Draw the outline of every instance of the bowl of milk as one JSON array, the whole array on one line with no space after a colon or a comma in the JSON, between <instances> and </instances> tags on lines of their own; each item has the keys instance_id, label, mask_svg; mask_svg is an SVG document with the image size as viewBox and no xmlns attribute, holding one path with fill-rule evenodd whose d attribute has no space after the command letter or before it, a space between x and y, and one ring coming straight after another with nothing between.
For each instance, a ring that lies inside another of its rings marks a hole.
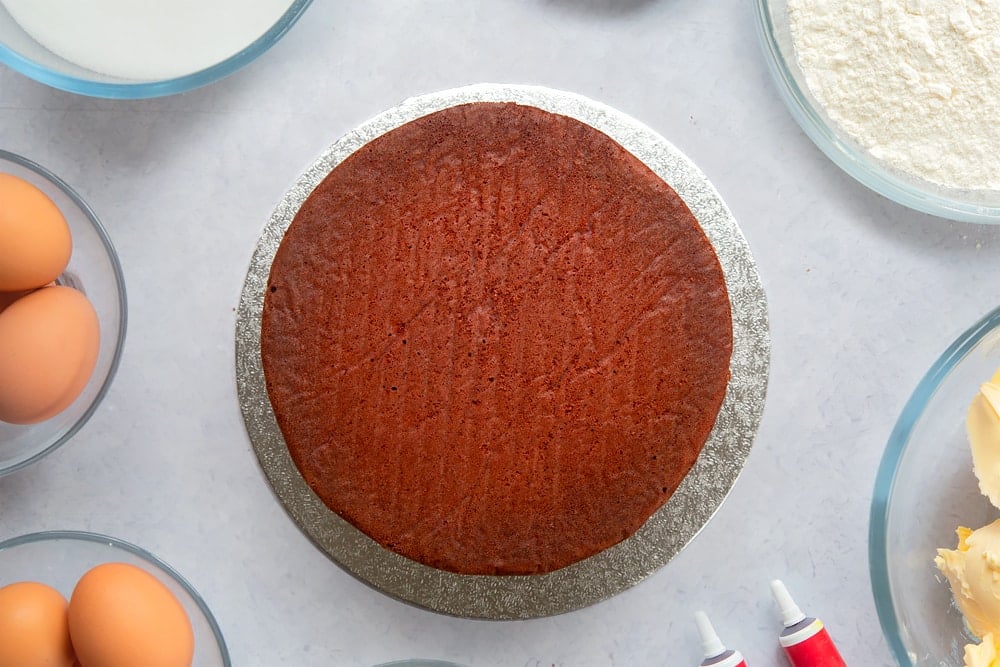
<instances>
[{"instance_id":1,"label":"bowl of milk","mask_svg":"<svg viewBox=\"0 0 1000 667\"><path fill-rule=\"evenodd\" d=\"M72 0L0 0L0 62L42 83L63 90L95 97L136 99L170 95L206 85L231 74L267 50L286 33L306 9L312 0Z\"/></svg>"}]
</instances>

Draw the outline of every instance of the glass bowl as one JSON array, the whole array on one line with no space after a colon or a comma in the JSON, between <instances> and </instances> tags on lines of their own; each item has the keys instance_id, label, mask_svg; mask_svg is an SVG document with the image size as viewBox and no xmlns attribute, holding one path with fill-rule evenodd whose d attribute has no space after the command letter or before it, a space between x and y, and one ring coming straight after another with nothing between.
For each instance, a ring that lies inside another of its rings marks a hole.
<instances>
[{"instance_id":1,"label":"glass bowl","mask_svg":"<svg viewBox=\"0 0 1000 667\"><path fill-rule=\"evenodd\" d=\"M90 569L102 563L113 562L125 563L139 567L156 578L170 590L184 607L194 629L195 649L192 667L229 667L231 663L227 647L218 625L207 605L192 586L171 567L143 549L115 538L93 533L73 531L52 531L30 534L0 542L0 587L20 581L34 581L46 584L58 590L68 599L80 577Z\"/></svg>"},{"instance_id":2,"label":"glass bowl","mask_svg":"<svg viewBox=\"0 0 1000 667\"><path fill-rule=\"evenodd\" d=\"M290 7L265 33L237 53L210 67L184 76L162 80L139 81L104 75L79 66L52 53L27 34L0 2L0 62L25 75L54 88L94 97L129 99L159 97L184 92L212 83L233 73L251 62L270 48L291 28L313 0L290 0Z\"/></svg>"},{"instance_id":3,"label":"glass bowl","mask_svg":"<svg viewBox=\"0 0 1000 667\"><path fill-rule=\"evenodd\" d=\"M58 177L44 168L18 155L0 150L0 173L8 173L32 183L52 199L64 215L72 234L73 250L67 269L57 282L75 287L85 293L97 312L100 328L100 348L94 372L80 396L66 409L51 419L33 425L21 426L0 422L0 476L31 464L65 443L90 419L108 390L118 367L125 337L127 314L125 286L121 267L112 243L96 215L77 193Z\"/></svg>"},{"instance_id":4,"label":"glass bowl","mask_svg":"<svg viewBox=\"0 0 1000 667\"><path fill-rule=\"evenodd\" d=\"M410 659L383 663L374 667L465 667L465 666L446 661L422 659Z\"/></svg>"},{"instance_id":5,"label":"glass bowl","mask_svg":"<svg viewBox=\"0 0 1000 667\"><path fill-rule=\"evenodd\" d=\"M810 138L828 157L848 174L873 191L912 209L950 219L980 223L1000 223L1000 191L964 190L944 187L894 169L876 159L832 122L810 92L798 63L789 26L786 0L755 0L757 30L766 61L782 98L794 118Z\"/></svg>"},{"instance_id":6,"label":"glass bowl","mask_svg":"<svg viewBox=\"0 0 1000 667\"><path fill-rule=\"evenodd\" d=\"M938 572L933 562L938 547L956 548L956 526L978 528L997 518L1000 514L979 491L965 430L966 412L981 383L988 381L1000 366L1000 308L995 309L960 336L931 367L908 400L890 436L876 478L869 525L869 564L874 597L884 635L899 665L963 666L963 645L979 641L967 632L946 580Z\"/></svg>"}]
</instances>

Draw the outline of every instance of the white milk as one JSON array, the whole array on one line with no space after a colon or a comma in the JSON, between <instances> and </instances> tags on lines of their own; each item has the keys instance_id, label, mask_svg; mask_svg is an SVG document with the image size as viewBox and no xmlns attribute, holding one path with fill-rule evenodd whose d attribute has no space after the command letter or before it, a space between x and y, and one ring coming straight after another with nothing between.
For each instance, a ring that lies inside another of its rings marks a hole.
<instances>
[{"instance_id":1,"label":"white milk","mask_svg":"<svg viewBox=\"0 0 1000 667\"><path fill-rule=\"evenodd\" d=\"M290 6L292 0L0 0L20 26L44 47L68 61L99 73L128 79L145 80L172 78L195 72L218 63L246 47L266 32Z\"/></svg>"}]
</instances>

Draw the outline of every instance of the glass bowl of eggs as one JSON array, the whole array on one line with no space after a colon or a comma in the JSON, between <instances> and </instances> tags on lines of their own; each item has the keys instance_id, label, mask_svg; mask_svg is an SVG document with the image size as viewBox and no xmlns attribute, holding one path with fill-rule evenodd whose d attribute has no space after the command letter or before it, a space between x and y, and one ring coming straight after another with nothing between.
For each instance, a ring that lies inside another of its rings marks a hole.
<instances>
[{"instance_id":1,"label":"glass bowl of eggs","mask_svg":"<svg viewBox=\"0 0 1000 667\"><path fill-rule=\"evenodd\" d=\"M184 92L222 79L258 58L285 35L310 4L312 0L205 0L201 2L129 2L105 0L77 3L60 0L5 0L0 3L0 62L38 81L58 89L95 97L129 99L157 97Z\"/></svg>"},{"instance_id":2,"label":"glass bowl of eggs","mask_svg":"<svg viewBox=\"0 0 1000 667\"><path fill-rule=\"evenodd\" d=\"M64 444L90 419L107 392L118 367L126 331L127 309L123 273L114 247L95 213L71 187L53 173L21 156L0 149L0 293L0 476L25 467Z\"/></svg>"},{"instance_id":3,"label":"glass bowl of eggs","mask_svg":"<svg viewBox=\"0 0 1000 667\"><path fill-rule=\"evenodd\" d=\"M921 12L908 13L909 3L896 3L886 10L857 3L818 3L805 0L754 0L758 38L779 94L796 122L823 153L854 179L875 192L909 208L945 218L978 223L1000 223L1000 165L990 150L995 123L991 104L1000 104L1000 99L989 98L994 87L987 80L958 84L955 69L972 68L975 77L992 70L981 65L972 38L961 45L945 40L935 44L908 42L904 31L961 34L950 22L948 3L923 3ZM924 56L942 71L921 73L928 81L909 81L907 75L923 67L897 58L920 57L925 47L942 52L937 57Z\"/></svg>"},{"instance_id":4,"label":"glass bowl of eggs","mask_svg":"<svg viewBox=\"0 0 1000 667\"><path fill-rule=\"evenodd\" d=\"M966 645L977 645L981 639L973 634L949 585L949 578L961 569L971 586L968 591L984 605L991 626L1000 629L1000 607L996 603L1000 580L982 568L975 577L976 543L995 549L1000 543L989 544L1000 530L1000 512L982 492L974 468L973 444L979 432L972 415L982 416L990 430L984 430L994 451L1000 435L1000 388L996 389L995 407L982 402L989 385L1000 381L1000 308L995 309L959 336L932 365L907 401L888 440L876 478L869 524L869 566L874 597L885 638L899 666L962 667ZM976 528L978 536L965 545L959 545L958 527ZM1000 480L1000 458L993 457L993 478ZM988 562L980 552L979 564ZM939 549L947 550L938 561ZM975 470L984 472L977 460Z\"/></svg>"},{"instance_id":5,"label":"glass bowl of eggs","mask_svg":"<svg viewBox=\"0 0 1000 667\"><path fill-rule=\"evenodd\" d=\"M174 569L143 549L112 537L87 532L53 531L26 535L0 542L0 664L42 664L60 667L99 665L106 667L134 667L145 663L169 667L230 667L229 652L215 618L195 589Z\"/></svg>"}]
</instances>

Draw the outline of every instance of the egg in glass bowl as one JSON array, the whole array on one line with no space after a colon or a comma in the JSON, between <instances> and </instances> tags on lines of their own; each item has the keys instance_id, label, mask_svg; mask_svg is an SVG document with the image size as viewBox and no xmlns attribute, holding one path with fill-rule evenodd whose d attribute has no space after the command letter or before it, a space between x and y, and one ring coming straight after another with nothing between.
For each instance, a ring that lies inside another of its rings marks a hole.
<instances>
[{"instance_id":1,"label":"egg in glass bowl","mask_svg":"<svg viewBox=\"0 0 1000 667\"><path fill-rule=\"evenodd\" d=\"M64 648L49 651L57 656L39 664L71 663L74 651L80 665L98 664L110 667L134 667L139 664L178 665L197 667L231 667L231 658L218 623L203 598L181 574L148 551L117 538L83 531L51 531L30 534L0 541L0 620L7 619L6 629L0 622L0 638L7 639L0 647L0 663L11 656L38 655L53 636L63 635ZM19 622L29 625L4 637L4 631ZM37 602L41 595L54 599ZM34 644L18 645L34 638ZM41 612L34 614L22 613L37 609Z\"/></svg>"},{"instance_id":2,"label":"egg in glass bowl","mask_svg":"<svg viewBox=\"0 0 1000 667\"><path fill-rule=\"evenodd\" d=\"M94 211L63 179L28 159L0 149L0 179L8 191L33 200L21 208L32 214L21 221L0 220L0 248L20 247L24 230L32 231L38 222L33 213L41 208L64 220L68 238L55 242L46 236L29 238L29 247L41 246L48 253L50 242L61 246L53 284L28 293L0 290L0 413L0 476L28 466L69 441L96 411L110 387L121 357L126 329L127 311L124 277L114 246ZM29 250L8 251L0 261L0 279L17 280L37 265ZM41 346L41 336L50 336L51 355ZM4 287L38 286L29 280L25 283L9 282ZM5 217L18 208L8 199L5 204ZM39 406L30 404L42 393ZM61 384L53 385L57 375Z\"/></svg>"},{"instance_id":3,"label":"egg in glass bowl","mask_svg":"<svg viewBox=\"0 0 1000 667\"><path fill-rule=\"evenodd\" d=\"M891 651L901 667L962 667L966 644L978 644L980 639L969 631L946 578L934 563L939 549L956 550L958 526L978 529L1000 519L1000 512L981 491L976 475L966 426L970 405L1000 368L1000 308L995 309L959 336L933 364L908 400L890 436L877 475L870 516L869 557L872 588L882 628Z\"/></svg>"}]
</instances>

